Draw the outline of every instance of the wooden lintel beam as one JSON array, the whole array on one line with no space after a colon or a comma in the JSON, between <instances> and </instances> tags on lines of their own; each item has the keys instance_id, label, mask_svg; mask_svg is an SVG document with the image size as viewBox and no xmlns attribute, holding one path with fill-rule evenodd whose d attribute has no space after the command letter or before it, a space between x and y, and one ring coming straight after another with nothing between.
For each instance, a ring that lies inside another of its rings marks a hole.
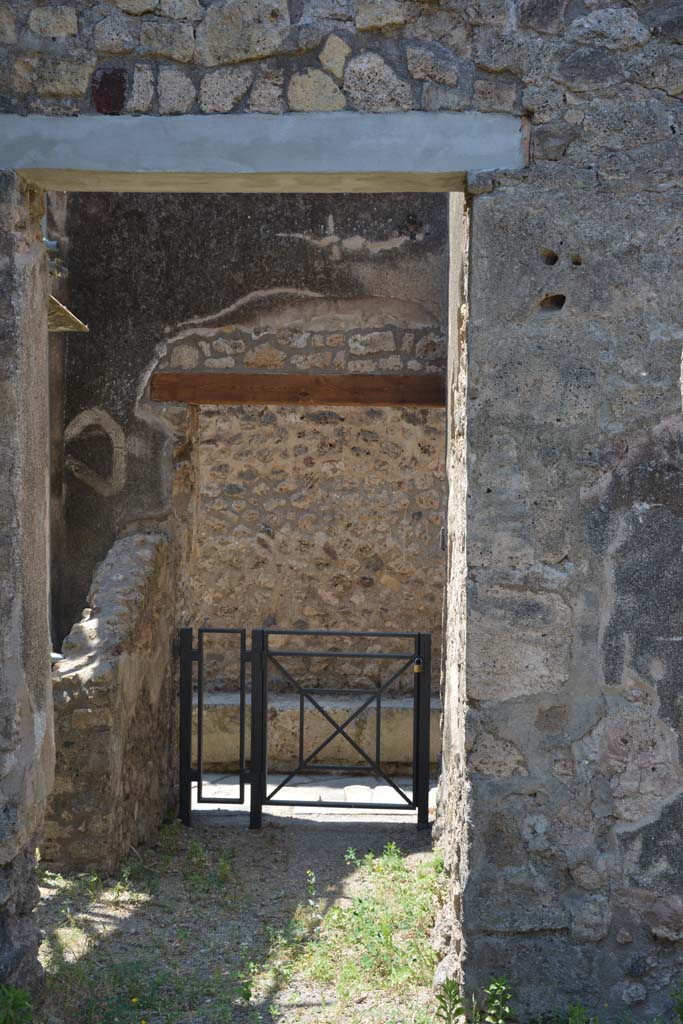
<instances>
[{"instance_id":1,"label":"wooden lintel beam","mask_svg":"<svg viewBox=\"0 0 683 1024\"><path fill-rule=\"evenodd\" d=\"M337 373L274 373L159 371L151 376L150 394L153 401L198 404L264 405L369 406L445 407L446 402L445 378L436 374L424 375Z\"/></svg>"}]
</instances>

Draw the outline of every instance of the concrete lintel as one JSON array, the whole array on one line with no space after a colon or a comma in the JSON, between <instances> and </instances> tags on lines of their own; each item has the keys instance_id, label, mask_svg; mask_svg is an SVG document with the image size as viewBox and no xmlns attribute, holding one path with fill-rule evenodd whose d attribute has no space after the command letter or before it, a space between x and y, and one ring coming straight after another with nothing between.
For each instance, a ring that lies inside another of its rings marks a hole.
<instances>
[{"instance_id":1,"label":"concrete lintel","mask_svg":"<svg viewBox=\"0 0 683 1024\"><path fill-rule=\"evenodd\" d=\"M385 114L339 112L295 114L183 115L175 117L91 116L67 117L0 115L0 168L18 170L27 181L42 188L89 191L445 191L462 189L467 172L524 167L526 160L525 135L521 118L493 113L408 112Z\"/></svg>"}]
</instances>

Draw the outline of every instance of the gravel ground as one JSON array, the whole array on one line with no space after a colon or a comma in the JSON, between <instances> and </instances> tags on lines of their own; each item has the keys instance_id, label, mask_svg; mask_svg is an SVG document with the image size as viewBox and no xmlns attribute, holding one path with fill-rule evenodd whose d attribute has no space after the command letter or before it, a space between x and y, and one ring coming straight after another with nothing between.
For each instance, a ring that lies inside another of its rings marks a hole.
<instances>
[{"instance_id":1,"label":"gravel ground","mask_svg":"<svg viewBox=\"0 0 683 1024\"><path fill-rule=\"evenodd\" d=\"M413 822L369 815L359 820L319 815L269 817L259 832L248 831L245 815L203 810L195 813L192 830L174 824L164 830L157 849L134 853L118 877L103 882L95 876L64 876L45 873L38 915L45 937L41 953L48 974L44 1007L38 1017L39 1024L215 1024L274 1022L290 1024L355 1024L360 1021L399 1022L382 1004L369 977L366 992L340 1002L331 986L324 988L298 977L296 970L272 970L288 928L307 905L321 914L334 904L345 906L362 890L362 872L344 861L347 848L379 854L388 842L396 843L413 867L431 856L430 833L417 831ZM414 997L415 1007L403 1007L401 1022L422 1021L428 990Z\"/></svg>"}]
</instances>

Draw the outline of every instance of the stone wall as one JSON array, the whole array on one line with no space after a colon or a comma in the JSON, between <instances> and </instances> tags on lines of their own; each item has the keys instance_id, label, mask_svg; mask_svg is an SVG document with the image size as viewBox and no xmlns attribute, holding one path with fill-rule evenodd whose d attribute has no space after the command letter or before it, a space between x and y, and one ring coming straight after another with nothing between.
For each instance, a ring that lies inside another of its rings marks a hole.
<instances>
[{"instance_id":1,"label":"stone wall","mask_svg":"<svg viewBox=\"0 0 683 1024\"><path fill-rule=\"evenodd\" d=\"M467 867L461 891L465 974L474 985L502 969L519 981L527 1014L548 1004L547 976L562 996L647 1013L666 1012L669 985L680 975L683 878L676 836L682 827L680 668L680 380L682 287L666 268L681 246L681 192L674 184L668 139L677 124L662 97L662 142L656 167L640 152L616 162L593 134L583 140L581 150L588 167L571 174L541 168L510 180L500 175L473 202L469 367L468 613L466 689L470 702L464 730L469 759ZM638 118L643 135L652 109L632 104L627 128Z\"/></svg>"},{"instance_id":2,"label":"stone wall","mask_svg":"<svg viewBox=\"0 0 683 1024\"><path fill-rule=\"evenodd\" d=\"M355 109L376 112L416 109L522 111L520 66L526 54L502 61L497 34L509 27L511 12L504 0L479 0L466 8L452 0L295 0L227 0L211 4L193 0L118 0L93 6L81 1L47 8L31 0L1 6L0 32L7 49L3 109L10 112L172 114L246 111L274 114L295 111ZM563 4L543 5L523 2L520 24L533 43L560 30ZM643 42L645 29L627 23L620 33L633 43Z\"/></svg>"},{"instance_id":3,"label":"stone wall","mask_svg":"<svg viewBox=\"0 0 683 1024\"><path fill-rule=\"evenodd\" d=\"M307 196L98 195L76 194L69 197L69 302L90 327L90 335L69 336L66 343L65 384L66 452L64 482L66 549L63 575L55 580L63 619L73 621L80 613L94 568L127 523L151 530L167 519L180 458L195 473L194 437L182 408L150 403L145 385L156 368L307 372L344 370L415 373L443 372L445 349L447 250L445 197L439 195ZM415 424L413 439L424 441L430 466L439 443L428 431ZM252 433L255 449L274 444L275 429L262 418L264 434ZM175 516L192 515L197 497L189 486L181 499L190 505ZM427 565L441 565L432 559L440 522L430 534ZM310 477L312 468L290 446L291 457ZM224 500L243 482L225 478ZM376 424L377 443L393 443ZM198 610L187 605L185 622L190 622ZM225 432L235 417L226 411ZM407 438L407 419L399 428ZM213 609L201 609L201 620Z\"/></svg>"},{"instance_id":4,"label":"stone wall","mask_svg":"<svg viewBox=\"0 0 683 1024\"><path fill-rule=\"evenodd\" d=\"M42 196L28 193L13 174L1 173L0 178L0 718L0 977L21 985L35 975L38 933L30 915L38 894L35 879L35 845L41 826L53 770L52 703L49 682L49 651L47 566L48 502L48 419L47 268L41 237Z\"/></svg>"},{"instance_id":5,"label":"stone wall","mask_svg":"<svg viewBox=\"0 0 683 1024\"><path fill-rule=\"evenodd\" d=\"M188 583L191 589L192 621L203 625L274 626L303 629L402 630L431 631L437 678L439 663L445 559L439 542L445 514L444 411L338 407L331 409L201 407L197 440L199 501L194 548ZM297 665L312 686L361 671L384 679L387 665L340 661ZM212 665L207 676L229 690L236 685L236 676L223 676L227 666ZM409 673L388 696L413 686Z\"/></svg>"},{"instance_id":6,"label":"stone wall","mask_svg":"<svg viewBox=\"0 0 683 1024\"><path fill-rule=\"evenodd\" d=\"M268 298L281 306L274 315L259 309L257 327L250 329L243 313L237 323L221 323L221 317L214 316L186 325L169 341L166 352L157 365L158 370L195 370L199 372L230 370L300 373L306 371L361 373L441 374L445 373L446 347L442 332L427 310L415 303L354 299L325 301L322 297L288 296L277 292ZM282 326L270 326L273 320L281 322Z\"/></svg>"},{"instance_id":7,"label":"stone wall","mask_svg":"<svg viewBox=\"0 0 683 1024\"><path fill-rule=\"evenodd\" d=\"M113 870L133 847L152 840L166 811L174 804L176 756L175 705L176 684L173 652L175 612L175 560L173 547L163 535L135 534L118 539L95 573L83 618L75 625L63 645L64 657L53 672L57 760L55 783L40 847L43 861L76 869Z\"/></svg>"},{"instance_id":8,"label":"stone wall","mask_svg":"<svg viewBox=\"0 0 683 1024\"><path fill-rule=\"evenodd\" d=\"M203 625L280 626L285 628L419 630L433 633L434 664L439 666L444 569L440 534L445 522L445 415L440 409L266 407L257 405L241 407L201 407L192 443L196 451L197 494L193 551L188 570L188 621ZM226 311L173 329L156 368L212 372L327 372L445 374L446 343L427 298L327 297L292 289L262 293ZM237 664L221 665L216 655L208 675L216 687L235 687ZM318 681L359 669L357 661L315 664ZM375 242L377 252L405 247ZM364 241L346 248L355 252L369 245ZM394 259L395 275L402 271L400 257Z\"/></svg>"}]
</instances>

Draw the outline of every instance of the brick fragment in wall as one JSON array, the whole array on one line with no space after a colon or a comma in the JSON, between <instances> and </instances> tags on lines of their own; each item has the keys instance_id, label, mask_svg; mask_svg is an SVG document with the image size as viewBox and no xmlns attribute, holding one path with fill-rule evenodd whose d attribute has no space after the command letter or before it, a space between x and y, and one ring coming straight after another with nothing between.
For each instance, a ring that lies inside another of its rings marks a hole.
<instances>
[{"instance_id":1,"label":"brick fragment in wall","mask_svg":"<svg viewBox=\"0 0 683 1024\"><path fill-rule=\"evenodd\" d=\"M124 106L126 93L127 81L126 72L122 69L115 68L111 69L98 69L93 76L91 86L93 103L98 113L111 114L117 114L121 112Z\"/></svg>"}]
</instances>

